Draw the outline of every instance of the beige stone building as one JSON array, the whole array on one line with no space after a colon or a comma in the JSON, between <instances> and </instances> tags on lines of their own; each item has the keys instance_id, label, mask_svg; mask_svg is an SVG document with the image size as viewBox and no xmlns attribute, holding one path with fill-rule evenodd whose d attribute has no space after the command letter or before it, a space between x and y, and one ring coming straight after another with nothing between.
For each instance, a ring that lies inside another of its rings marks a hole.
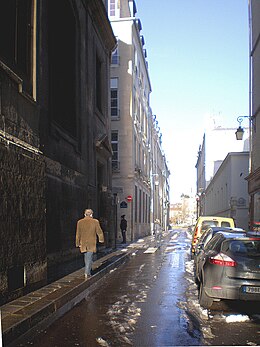
<instances>
[{"instance_id":1,"label":"beige stone building","mask_svg":"<svg viewBox=\"0 0 260 347\"><path fill-rule=\"evenodd\" d=\"M128 222L127 239L132 240L150 233L154 214L153 208L156 204L157 213L160 214L160 219L164 218L165 214L162 210L162 206L166 205L166 194L168 190L165 177L168 173L163 164L160 135L155 127L155 123L150 106L151 85L148 70L147 58L144 38L141 33L142 29L141 21L136 16L137 10L135 0L109 0L108 5L108 12L113 31L118 43L117 48L114 52L112 57L110 86L111 90L111 139L113 152L112 165L113 175L112 179L114 196L117 203L117 214L118 232L121 215L125 215ZM156 199L151 192L157 177L156 186L161 191ZM153 150L161 152L157 155L162 159L154 161ZM157 165L160 165L160 171L157 170Z\"/></svg>"},{"instance_id":2,"label":"beige stone building","mask_svg":"<svg viewBox=\"0 0 260 347\"><path fill-rule=\"evenodd\" d=\"M250 174L248 177L248 187L250 198L250 227L254 229L260 230L260 122L259 124L260 118L260 4L259 0L250 0L249 3L250 45L250 112L251 138L251 157Z\"/></svg>"},{"instance_id":3,"label":"beige stone building","mask_svg":"<svg viewBox=\"0 0 260 347\"><path fill-rule=\"evenodd\" d=\"M153 224L154 220L159 219L161 223L163 229L166 230L169 224L170 214L170 197L169 199L170 191L170 181L169 183L170 172L168 168L167 161L162 148L162 135L159 128L157 118L155 115L150 119L151 124L149 128L150 129L151 153L150 159L151 165L151 175L150 179L151 185L151 227L153 230Z\"/></svg>"}]
</instances>

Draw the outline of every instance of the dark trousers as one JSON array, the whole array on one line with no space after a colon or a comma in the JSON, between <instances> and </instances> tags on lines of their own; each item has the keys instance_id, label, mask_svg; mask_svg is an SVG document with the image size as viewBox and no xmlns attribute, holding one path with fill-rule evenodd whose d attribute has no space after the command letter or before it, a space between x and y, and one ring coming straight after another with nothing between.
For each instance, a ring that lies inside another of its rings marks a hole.
<instances>
[{"instance_id":1,"label":"dark trousers","mask_svg":"<svg viewBox=\"0 0 260 347\"><path fill-rule=\"evenodd\" d=\"M122 243L126 243L126 230L121 230L123 240Z\"/></svg>"}]
</instances>

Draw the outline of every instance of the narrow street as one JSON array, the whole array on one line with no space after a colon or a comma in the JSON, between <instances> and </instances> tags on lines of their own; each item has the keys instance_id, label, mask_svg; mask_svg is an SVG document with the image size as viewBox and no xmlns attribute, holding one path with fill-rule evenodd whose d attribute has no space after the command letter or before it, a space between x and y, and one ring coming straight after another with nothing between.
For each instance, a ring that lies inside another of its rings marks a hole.
<instances>
[{"instance_id":1,"label":"narrow street","mask_svg":"<svg viewBox=\"0 0 260 347\"><path fill-rule=\"evenodd\" d=\"M152 248L153 244L147 244L140 242L133 250L131 260L120 268L113 271L104 284L64 316L47 329L41 332L31 340L18 345L23 346L34 345L38 347L53 347L80 346L84 347L113 346L159 347L164 346L245 345L259 345L260 341L259 326L259 316L253 312L251 316L242 315L234 311L227 312L216 306L215 311L209 312L200 308L197 297L197 288L193 281L192 267L193 265L190 259L190 235L184 230L174 230L164 237L162 247L156 250Z\"/></svg>"}]
</instances>

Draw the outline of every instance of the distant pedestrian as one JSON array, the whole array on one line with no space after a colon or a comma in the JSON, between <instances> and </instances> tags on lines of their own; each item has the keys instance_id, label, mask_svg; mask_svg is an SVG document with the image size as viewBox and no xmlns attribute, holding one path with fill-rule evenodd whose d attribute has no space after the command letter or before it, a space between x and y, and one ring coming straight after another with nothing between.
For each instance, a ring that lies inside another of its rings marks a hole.
<instances>
[{"instance_id":1,"label":"distant pedestrian","mask_svg":"<svg viewBox=\"0 0 260 347\"><path fill-rule=\"evenodd\" d=\"M127 243L126 242L126 236L127 224L127 220L125 219L125 215L122 215L121 218L120 227L122 235L123 240L122 243L123 244Z\"/></svg>"},{"instance_id":2,"label":"distant pedestrian","mask_svg":"<svg viewBox=\"0 0 260 347\"><path fill-rule=\"evenodd\" d=\"M160 248L161 244L162 232L161 223L160 225L160 220L158 219L157 218L154 222L154 229L155 243L156 247Z\"/></svg>"},{"instance_id":3,"label":"distant pedestrian","mask_svg":"<svg viewBox=\"0 0 260 347\"><path fill-rule=\"evenodd\" d=\"M91 272L93 260L93 255L96 251L96 247L97 237L98 235L99 242L104 243L104 235L98 220L93 218L93 211L90 209L86 209L84 213L84 218L79 220L77 223L76 236L76 247L80 247L80 252L84 254L85 270L85 277L86 279L91 276Z\"/></svg>"}]
</instances>

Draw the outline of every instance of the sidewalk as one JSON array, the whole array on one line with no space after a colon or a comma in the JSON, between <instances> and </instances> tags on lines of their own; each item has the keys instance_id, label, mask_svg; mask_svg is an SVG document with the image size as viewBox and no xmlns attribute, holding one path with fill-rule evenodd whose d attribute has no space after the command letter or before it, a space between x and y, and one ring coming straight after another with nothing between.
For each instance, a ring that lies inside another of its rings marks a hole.
<instances>
[{"instance_id":1,"label":"sidewalk","mask_svg":"<svg viewBox=\"0 0 260 347\"><path fill-rule=\"evenodd\" d=\"M142 248L148 245L145 241L124 246L127 248L120 248L100 258L93 263L93 270L95 274L90 278L85 281L84 272L84 267L52 283L26 295L8 303L0 307L2 319L3 346L17 346L20 340L42 329L44 329L72 308L90 294L108 276L111 271L115 269L128 260L135 249Z\"/></svg>"}]
</instances>

